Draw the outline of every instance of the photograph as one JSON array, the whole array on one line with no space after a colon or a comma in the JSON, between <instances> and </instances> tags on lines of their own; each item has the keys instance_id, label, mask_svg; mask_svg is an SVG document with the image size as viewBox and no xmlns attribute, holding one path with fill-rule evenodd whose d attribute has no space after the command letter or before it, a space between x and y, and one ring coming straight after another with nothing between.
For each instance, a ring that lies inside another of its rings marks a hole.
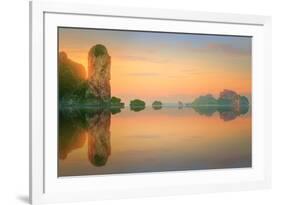
<instances>
[{"instance_id":1,"label":"photograph","mask_svg":"<svg viewBox=\"0 0 281 205\"><path fill-rule=\"evenodd\" d=\"M95 28L71 27L57 27L57 59L58 147L58 177L93 175L122 174L160 172L210 170L215 169L252 168L252 36L227 35L133 30L119 30Z\"/></svg>"}]
</instances>

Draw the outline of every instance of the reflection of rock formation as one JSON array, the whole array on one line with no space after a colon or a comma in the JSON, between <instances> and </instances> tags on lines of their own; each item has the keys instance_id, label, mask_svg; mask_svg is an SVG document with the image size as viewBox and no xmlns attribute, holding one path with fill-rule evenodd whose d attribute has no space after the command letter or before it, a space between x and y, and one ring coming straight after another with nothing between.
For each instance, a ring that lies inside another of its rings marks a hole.
<instances>
[{"instance_id":1,"label":"reflection of rock formation","mask_svg":"<svg viewBox=\"0 0 281 205\"><path fill-rule=\"evenodd\" d=\"M106 48L102 45L98 44L98 45L93 46L90 50L88 54L88 74L89 86L91 91L93 95L104 100L109 100L111 96L110 77L111 58L110 57L108 53Z\"/></svg>"},{"instance_id":2,"label":"reflection of rock formation","mask_svg":"<svg viewBox=\"0 0 281 205\"><path fill-rule=\"evenodd\" d=\"M88 131L88 158L91 163L96 166L101 166L105 165L111 152L110 141L110 129L111 115L110 111L104 111L100 112L93 115L89 118L88 119L89 126Z\"/></svg>"},{"instance_id":3,"label":"reflection of rock formation","mask_svg":"<svg viewBox=\"0 0 281 205\"><path fill-rule=\"evenodd\" d=\"M218 112L221 119L222 119L225 121L229 121L233 120L237 117L241 115L243 115L247 113L249 109L249 106L239 106L241 107L237 110L236 111L235 107L227 106L192 106L192 107L195 111L201 115L210 116L211 116L216 112Z\"/></svg>"},{"instance_id":4,"label":"reflection of rock formation","mask_svg":"<svg viewBox=\"0 0 281 205\"><path fill-rule=\"evenodd\" d=\"M242 106L238 109L240 110L235 110L234 108L228 107L218 107L218 111L220 115L220 118L224 120L225 121L230 121L236 119L238 116L246 114L248 112L249 108L248 106Z\"/></svg>"},{"instance_id":5,"label":"reflection of rock formation","mask_svg":"<svg viewBox=\"0 0 281 205\"><path fill-rule=\"evenodd\" d=\"M178 103L178 107L179 109L183 109L184 105L180 100Z\"/></svg>"},{"instance_id":6,"label":"reflection of rock formation","mask_svg":"<svg viewBox=\"0 0 281 205\"><path fill-rule=\"evenodd\" d=\"M215 106L195 106L193 107L192 107L195 111L201 115L210 116L211 116L217 111L217 107Z\"/></svg>"},{"instance_id":7,"label":"reflection of rock formation","mask_svg":"<svg viewBox=\"0 0 281 205\"><path fill-rule=\"evenodd\" d=\"M143 110L146 108L143 106L144 107L140 106L130 106L130 110L133 111L138 112Z\"/></svg>"},{"instance_id":8,"label":"reflection of rock formation","mask_svg":"<svg viewBox=\"0 0 281 205\"><path fill-rule=\"evenodd\" d=\"M229 121L233 120L238 116L240 115L238 113L229 111L230 112L220 112L220 118L224 120L225 121Z\"/></svg>"},{"instance_id":9,"label":"reflection of rock formation","mask_svg":"<svg viewBox=\"0 0 281 205\"><path fill-rule=\"evenodd\" d=\"M233 120L238 116L246 114L248 112L249 108L248 106L244 106L239 109L240 110L235 110L235 109L231 107L219 106L218 107L212 106L195 106L193 107L192 107L195 111L201 115L210 116L211 116L217 111L218 111L220 118L224 120L225 121L229 121Z\"/></svg>"},{"instance_id":10,"label":"reflection of rock formation","mask_svg":"<svg viewBox=\"0 0 281 205\"><path fill-rule=\"evenodd\" d=\"M80 148L85 144L86 140L85 129L84 131L85 126L84 122L81 119L79 115L78 116L73 114L74 113L69 113L65 111L64 114L60 111L59 126L59 137L58 141L59 147L59 159L63 160L67 158L67 156L72 150Z\"/></svg>"}]
</instances>

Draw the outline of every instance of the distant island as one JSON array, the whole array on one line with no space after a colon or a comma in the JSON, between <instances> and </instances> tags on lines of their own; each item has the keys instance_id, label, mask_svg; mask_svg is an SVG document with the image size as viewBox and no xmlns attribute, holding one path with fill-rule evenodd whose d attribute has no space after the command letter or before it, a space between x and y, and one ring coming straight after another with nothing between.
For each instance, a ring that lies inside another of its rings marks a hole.
<instances>
[{"instance_id":1,"label":"distant island","mask_svg":"<svg viewBox=\"0 0 281 205\"><path fill-rule=\"evenodd\" d=\"M242 96L238 94L234 91L226 89L224 89L220 94L217 100L210 94L208 94L204 96L200 96L197 98L191 103L186 104L187 107L191 107L197 112L202 115L211 116L214 112L218 111L220 115L220 117L226 121L234 119L238 116L242 114L242 115L248 112L249 108L249 101L246 96Z\"/></svg>"},{"instance_id":2,"label":"distant island","mask_svg":"<svg viewBox=\"0 0 281 205\"><path fill-rule=\"evenodd\" d=\"M137 112L142 110L145 109L145 104L146 106L145 102L139 99L133 99L135 100L131 100L130 103L130 109Z\"/></svg>"},{"instance_id":3,"label":"distant island","mask_svg":"<svg viewBox=\"0 0 281 205\"><path fill-rule=\"evenodd\" d=\"M191 104L192 107L205 106L225 107L231 107L238 110L239 109L246 106L247 107L249 106L249 102L247 98L247 97L239 95L234 91L226 89L224 89L220 94L218 99L216 99L210 94L208 94L204 96L200 96L194 100Z\"/></svg>"},{"instance_id":4,"label":"distant island","mask_svg":"<svg viewBox=\"0 0 281 205\"><path fill-rule=\"evenodd\" d=\"M162 108L162 102L160 101L154 101L152 104L153 109L158 110Z\"/></svg>"}]
</instances>

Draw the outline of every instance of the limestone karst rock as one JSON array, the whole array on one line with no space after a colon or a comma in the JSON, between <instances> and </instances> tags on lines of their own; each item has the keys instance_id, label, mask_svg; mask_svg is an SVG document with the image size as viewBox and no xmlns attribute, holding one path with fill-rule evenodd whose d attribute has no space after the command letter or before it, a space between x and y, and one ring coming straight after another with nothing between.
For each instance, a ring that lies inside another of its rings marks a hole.
<instances>
[{"instance_id":1,"label":"limestone karst rock","mask_svg":"<svg viewBox=\"0 0 281 205\"><path fill-rule=\"evenodd\" d=\"M88 53L88 81L90 89L93 95L105 101L110 99L111 95L110 79L111 59L111 58L108 53L106 47L100 44L96 44L98 45L93 46Z\"/></svg>"}]
</instances>

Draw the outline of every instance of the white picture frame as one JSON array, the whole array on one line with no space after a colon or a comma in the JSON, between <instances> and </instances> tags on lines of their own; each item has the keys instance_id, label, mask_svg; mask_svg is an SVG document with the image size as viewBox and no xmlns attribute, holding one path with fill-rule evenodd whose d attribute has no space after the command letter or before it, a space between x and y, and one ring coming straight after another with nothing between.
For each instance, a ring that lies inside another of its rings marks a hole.
<instances>
[{"instance_id":1,"label":"white picture frame","mask_svg":"<svg viewBox=\"0 0 281 205\"><path fill-rule=\"evenodd\" d=\"M234 191L265 188L271 187L271 49L271 18L264 16L195 12L180 10L144 9L136 8L111 7L76 3L65 3L42 1L30 2L30 129L30 203L35 204L40 204L52 202L73 202L78 201L135 197L171 195L197 193L225 191ZM56 85L57 39L56 30L58 26L87 27L99 27L115 29L122 29L201 33L237 35L241 34L253 37L252 85L253 103L253 150L252 154L253 160L253 167L248 169L240 169L189 171L116 175L58 178L56 170L57 154L55 150L57 137L57 112ZM91 24L95 20L95 25Z\"/></svg>"}]
</instances>

